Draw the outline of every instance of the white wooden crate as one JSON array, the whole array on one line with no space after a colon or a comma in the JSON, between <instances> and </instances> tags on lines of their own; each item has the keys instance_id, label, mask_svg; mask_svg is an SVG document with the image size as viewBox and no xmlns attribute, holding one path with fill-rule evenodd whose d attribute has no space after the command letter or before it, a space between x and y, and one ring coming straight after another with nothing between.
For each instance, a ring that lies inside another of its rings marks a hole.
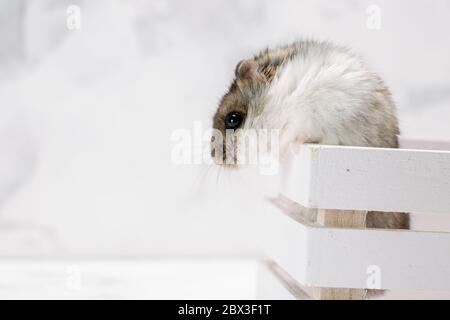
<instances>
[{"instance_id":1,"label":"white wooden crate","mask_svg":"<svg viewBox=\"0 0 450 320\"><path fill-rule=\"evenodd\" d=\"M374 267L378 268L381 276L380 289L407 290L436 290L441 291L450 290L450 233L408 231L348 229L335 229L315 226L290 217L279 209L274 207L272 212L268 212L267 220L271 228L272 236L267 244L269 256L302 285L316 287L359 288L366 288L368 278Z\"/></svg>"},{"instance_id":2,"label":"white wooden crate","mask_svg":"<svg viewBox=\"0 0 450 320\"><path fill-rule=\"evenodd\" d=\"M405 290L450 291L450 233L403 230L336 229L317 226L271 204L267 212L268 233L267 250L269 257L303 287L368 288L368 278L375 268L380 274L380 289ZM302 146L298 156L283 168L282 195L305 207L326 209L412 212L424 214L450 214L450 151L450 143L420 139L400 138L401 145L409 149L388 149L311 145Z\"/></svg>"},{"instance_id":3,"label":"white wooden crate","mask_svg":"<svg viewBox=\"0 0 450 320\"><path fill-rule=\"evenodd\" d=\"M387 149L313 145L305 145L300 148L299 156L294 158L283 170L284 179L282 193L286 196L306 207L326 209L390 211L403 212L436 213L443 213L450 214L450 151L438 151Z\"/></svg>"}]
</instances>

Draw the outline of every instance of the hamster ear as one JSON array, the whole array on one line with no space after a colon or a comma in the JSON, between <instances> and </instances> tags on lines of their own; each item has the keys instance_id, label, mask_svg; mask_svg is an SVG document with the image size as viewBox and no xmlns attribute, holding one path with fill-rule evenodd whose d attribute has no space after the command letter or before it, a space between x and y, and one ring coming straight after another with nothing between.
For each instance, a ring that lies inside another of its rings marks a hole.
<instances>
[{"instance_id":1,"label":"hamster ear","mask_svg":"<svg viewBox=\"0 0 450 320\"><path fill-rule=\"evenodd\" d=\"M237 64L235 71L235 76L240 79L253 80L257 80L260 76L260 75L258 71L258 63L254 60L243 60Z\"/></svg>"}]
</instances>

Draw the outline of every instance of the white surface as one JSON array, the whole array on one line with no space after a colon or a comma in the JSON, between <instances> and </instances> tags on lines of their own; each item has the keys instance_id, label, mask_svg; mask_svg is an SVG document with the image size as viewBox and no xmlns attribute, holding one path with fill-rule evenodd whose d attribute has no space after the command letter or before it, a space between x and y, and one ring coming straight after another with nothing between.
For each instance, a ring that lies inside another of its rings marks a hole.
<instances>
[{"instance_id":1,"label":"white surface","mask_svg":"<svg viewBox=\"0 0 450 320\"><path fill-rule=\"evenodd\" d=\"M282 191L284 195L306 207L326 209L390 211L394 212L439 213L450 214L450 151L435 151L388 149L309 145L302 145L298 155L285 168Z\"/></svg>"},{"instance_id":2,"label":"white surface","mask_svg":"<svg viewBox=\"0 0 450 320\"><path fill-rule=\"evenodd\" d=\"M0 299L254 299L256 295L257 262L252 260L238 259L172 259L154 260L137 259L133 260L0 260Z\"/></svg>"},{"instance_id":3,"label":"white surface","mask_svg":"<svg viewBox=\"0 0 450 320\"><path fill-rule=\"evenodd\" d=\"M160 259L98 260L92 259L48 260L6 259L0 260L0 299L165 299L286 299L291 300L296 298L265 265L252 259L208 259ZM382 298L403 298L414 299L433 298L445 298L445 295L437 293L415 292L396 293L391 292Z\"/></svg>"},{"instance_id":4,"label":"white surface","mask_svg":"<svg viewBox=\"0 0 450 320\"><path fill-rule=\"evenodd\" d=\"M381 280L380 289L450 291L450 233L387 230L373 229L368 230L352 229L335 229L320 227L295 221L277 208L267 208L267 235L266 245L269 258L281 266L284 270L301 284L307 286L354 288L366 288L369 275L367 271L369 266L377 266L381 272Z\"/></svg>"}]
</instances>

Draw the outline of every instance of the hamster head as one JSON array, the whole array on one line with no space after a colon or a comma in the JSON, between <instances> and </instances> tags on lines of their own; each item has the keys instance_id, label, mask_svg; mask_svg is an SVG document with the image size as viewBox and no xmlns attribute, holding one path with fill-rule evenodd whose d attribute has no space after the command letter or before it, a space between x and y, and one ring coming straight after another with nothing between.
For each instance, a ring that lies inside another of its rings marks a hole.
<instances>
[{"instance_id":1,"label":"hamster head","mask_svg":"<svg viewBox=\"0 0 450 320\"><path fill-rule=\"evenodd\" d=\"M240 61L235 68L235 77L227 92L222 98L213 119L214 134L212 138L211 149L211 154L215 162L230 167L234 167L238 164L253 162L253 158L270 155L271 159L278 157L278 152L274 155L273 151L278 151L278 127L274 118L266 122L265 116L268 95L271 85L275 80L279 72L286 63L295 56L296 50L295 46L286 46L274 49L265 49L252 58Z\"/></svg>"},{"instance_id":2,"label":"hamster head","mask_svg":"<svg viewBox=\"0 0 450 320\"><path fill-rule=\"evenodd\" d=\"M212 156L217 163L223 164L232 167L238 162L238 156L239 142L242 138L244 130L251 128L253 124L252 119L255 118L255 111L262 109L262 104L268 88L268 79L261 74L259 69L260 67L256 60L252 59L239 62L235 70L235 77L228 91L222 98L213 119L213 126L215 133L212 138Z\"/></svg>"},{"instance_id":3,"label":"hamster head","mask_svg":"<svg viewBox=\"0 0 450 320\"><path fill-rule=\"evenodd\" d=\"M288 158L298 150L298 146L303 143L318 143L322 144L397 148L398 125L393 102L388 89L377 75L368 70L360 58L346 49L325 42L301 41L287 46L263 51L252 59L243 60L236 66L234 79L228 91L221 100L213 119L214 134L211 140L211 155L216 163L232 167L246 162L253 153L260 155L261 142L248 144L248 138L259 137L261 132L271 135L262 145L269 145L265 152L271 154L275 146L271 132L276 131L278 155L282 159Z\"/></svg>"}]
</instances>

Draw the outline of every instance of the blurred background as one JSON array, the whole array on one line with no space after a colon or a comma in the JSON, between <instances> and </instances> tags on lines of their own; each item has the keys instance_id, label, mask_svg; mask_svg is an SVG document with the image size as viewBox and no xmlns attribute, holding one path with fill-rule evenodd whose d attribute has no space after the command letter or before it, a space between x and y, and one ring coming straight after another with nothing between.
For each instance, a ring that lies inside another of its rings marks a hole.
<instances>
[{"instance_id":1,"label":"blurred background","mask_svg":"<svg viewBox=\"0 0 450 320\"><path fill-rule=\"evenodd\" d=\"M391 88L398 106L403 134L416 136L450 138L450 18L450 2L446 0L342 0L336 1L314 0L189 0L90 0L0 0L0 256L7 257L212 256L218 255L239 256L259 255L261 236L259 214L262 209L257 189L249 181L200 165L177 165L171 161L172 133L180 129L192 130L194 121L201 121L205 129L209 127L217 102L230 83L236 63L268 45L272 46L303 38L326 40L349 46L363 55L374 70L381 74ZM80 28L67 27L74 12L67 9L73 5L80 9ZM374 7L379 14L379 24L372 21Z\"/></svg>"}]
</instances>

